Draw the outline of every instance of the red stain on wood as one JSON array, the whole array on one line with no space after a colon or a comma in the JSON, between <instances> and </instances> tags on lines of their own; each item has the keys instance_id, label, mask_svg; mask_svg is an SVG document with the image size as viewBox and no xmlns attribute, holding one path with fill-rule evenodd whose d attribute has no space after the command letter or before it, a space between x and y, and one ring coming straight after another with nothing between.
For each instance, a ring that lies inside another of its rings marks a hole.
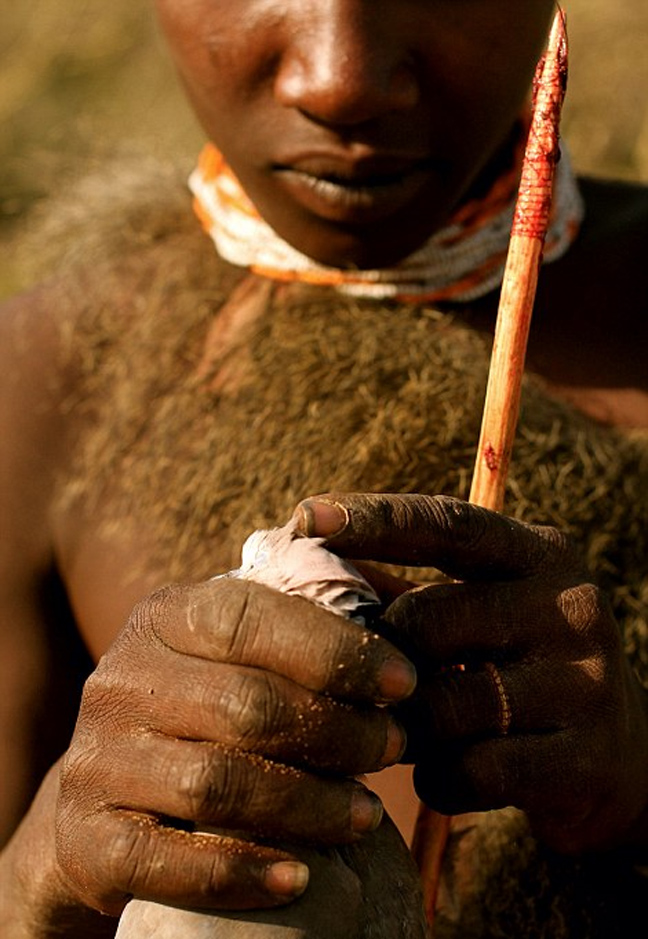
<instances>
[{"instance_id":1,"label":"red stain on wood","mask_svg":"<svg viewBox=\"0 0 648 939\"><path fill-rule=\"evenodd\" d=\"M491 443L487 443L484 449L484 453L483 454L486 465L490 471L495 471L499 468L500 462L500 457L499 455Z\"/></svg>"}]
</instances>

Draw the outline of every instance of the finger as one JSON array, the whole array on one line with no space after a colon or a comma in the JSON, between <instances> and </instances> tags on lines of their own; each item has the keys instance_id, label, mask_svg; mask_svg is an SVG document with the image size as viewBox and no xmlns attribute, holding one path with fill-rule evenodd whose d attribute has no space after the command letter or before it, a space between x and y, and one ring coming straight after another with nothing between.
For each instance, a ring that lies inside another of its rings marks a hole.
<instances>
[{"instance_id":1,"label":"finger","mask_svg":"<svg viewBox=\"0 0 648 939\"><path fill-rule=\"evenodd\" d=\"M628 818L616 799L616 773L613 765L622 758L604 726L583 721L565 729L541 734L517 735L465 745L447 744L430 749L427 759L415 767L414 780L418 794L427 804L444 814L460 814L470 811L485 811L512 805L527 812L535 831L545 844L562 853L581 852L612 845L620 830L619 817Z\"/></svg>"},{"instance_id":2,"label":"finger","mask_svg":"<svg viewBox=\"0 0 648 939\"><path fill-rule=\"evenodd\" d=\"M579 661L555 660L537 660L497 666L491 660L474 669L451 668L422 683L413 698L399 707L397 713L408 731L408 745L404 758L406 762L426 761L431 744L448 742L465 747L482 740L501 736L540 739L551 735L577 732L593 738L595 728L605 721L611 708L610 685L600 680L604 667L602 662L590 658Z\"/></svg>"},{"instance_id":3,"label":"finger","mask_svg":"<svg viewBox=\"0 0 648 939\"><path fill-rule=\"evenodd\" d=\"M578 752L583 743L583 736L572 730L541 734L500 737L494 740L481 740L468 745L454 743L440 745L414 768L414 783L419 797L436 810L444 814L461 814L472 811L486 811L512 805L540 818L559 813L578 819L586 802L591 806L591 792L600 791L592 774L596 769L586 755Z\"/></svg>"},{"instance_id":4,"label":"finger","mask_svg":"<svg viewBox=\"0 0 648 939\"><path fill-rule=\"evenodd\" d=\"M355 559L354 566L370 584L385 605L392 602L403 593L418 586L416 582L408 580L398 576L374 563Z\"/></svg>"},{"instance_id":5,"label":"finger","mask_svg":"<svg viewBox=\"0 0 648 939\"><path fill-rule=\"evenodd\" d=\"M409 730L405 761L415 763L426 759L431 745L436 742L470 741L498 736L509 732L512 712L511 700L501 681L499 685L495 683L489 669L483 668L477 671L460 671L453 669L436 677L418 690L414 699L399 710L399 715Z\"/></svg>"},{"instance_id":6,"label":"finger","mask_svg":"<svg viewBox=\"0 0 648 939\"><path fill-rule=\"evenodd\" d=\"M538 660L555 657L559 648L564 656L574 659L591 656L600 641L594 641L594 633L606 612L597 592L591 585L562 586L560 582L550 583L535 579L521 582L437 584L404 593L382 614L391 639L406 650L420 671L433 669L455 662L480 662L494 654L507 660L533 655Z\"/></svg>"},{"instance_id":7,"label":"finger","mask_svg":"<svg viewBox=\"0 0 648 939\"><path fill-rule=\"evenodd\" d=\"M316 766L318 770L350 775L375 771L398 761L405 746L405 733L385 707L353 706L311 691L283 677L264 670L225 665L174 653L173 663L150 658L146 682L135 702L131 693L130 714L141 726L154 728L158 733L191 740L208 741L257 753L266 757L301 766ZM85 703L92 707L92 697L106 695L104 686L95 693L92 680L85 690ZM135 660L129 663L136 677L139 663ZM174 681L167 680L171 669ZM155 715L150 711L155 700Z\"/></svg>"},{"instance_id":8,"label":"finger","mask_svg":"<svg viewBox=\"0 0 648 939\"><path fill-rule=\"evenodd\" d=\"M338 697L372 701L393 701L408 696L415 686L415 671L406 658L385 640L342 617L329 613L298 597L287 596L251 582L226 579L209 581L192 587L173 587L160 591L136 608L131 623L135 632L180 652L212 660L264 668L280 674L308 688Z\"/></svg>"},{"instance_id":9,"label":"finger","mask_svg":"<svg viewBox=\"0 0 648 939\"><path fill-rule=\"evenodd\" d=\"M332 845L352 842L360 835L377 827L382 816L382 807L378 798L356 780L318 776L250 754L209 744L172 740L144 738L129 742L128 747L111 750L99 788L108 803L113 792L120 791L121 806L135 811L184 820L201 826L250 831L262 836Z\"/></svg>"},{"instance_id":10,"label":"finger","mask_svg":"<svg viewBox=\"0 0 648 939\"><path fill-rule=\"evenodd\" d=\"M450 669L421 684L414 697L399 708L398 713L408 729L408 743L405 760L415 762L424 759L432 741L468 743L505 735L511 736L528 733L536 735L563 730L573 723L574 701L591 700L590 679L578 665L562 664L558 675L552 663L538 663L532 668L524 664L497 667L490 661L475 669Z\"/></svg>"},{"instance_id":11,"label":"finger","mask_svg":"<svg viewBox=\"0 0 648 939\"><path fill-rule=\"evenodd\" d=\"M82 824L66 822L64 810L58 827L73 837L59 837L59 856L62 869L73 882L84 886L81 898L87 905L117 917L132 896L165 904L206 909L245 909L271 907L287 902L302 893L308 883L308 869L287 852L249 843L242 839L211 833L181 831L162 825L148 815L126 812L105 812L92 817Z\"/></svg>"},{"instance_id":12,"label":"finger","mask_svg":"<svg viewBox=\"0 0 648 939\"><path fill-rule=\"evenodd\" d=\"M299 531L306 535L325 537L330 548L347 557L418 566L433 566L458 580L467 577L485 579L527 577L543 569L573 568L576 562L569 540L555 529L529 525L449 496L408 494L331 494L306 500L297 507L295 514Z\"/></svg>"},{"instance_id":13,"label":"finger","mask_svg":"<svg viewBox=\"0 0 648 939\"><path fill-rule=\"evenodd\" d=\"M168 907L157 904L130 901L119 921L125 936L141 939L170 939L185 939L199 935L204 939L295 939L306 939L306 935L315 939L357 939L362 931L361 919L364 906L363 885L345 856L344 863L337 853L301 846L294 852L308 867L310 876L307 890L298 903L271 909L235 911L202 911L200 920L192 910L185 914L174 910L170 921ZM371 838L372 842L381 836L380 830ZM315 934L312 927L304 924L319 924Z\"/></svg>"}]
</instances>

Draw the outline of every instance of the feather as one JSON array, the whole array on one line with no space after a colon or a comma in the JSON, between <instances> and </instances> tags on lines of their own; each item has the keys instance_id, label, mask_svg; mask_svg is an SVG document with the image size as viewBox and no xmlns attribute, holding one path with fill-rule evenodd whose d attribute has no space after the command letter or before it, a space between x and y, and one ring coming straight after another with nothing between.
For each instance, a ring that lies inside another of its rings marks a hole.
<instances>
[{"instance_id":1,"label":"feather","mask_svg":"<svg viewBox=\"0 0 648 939\"><path fill-rule=\"evenodd\" d=\"M350 618L363 625L369 616L378 612L380 600L366 579L347 561L328 551L324 546L324 538L306 538L297 534L294 523L290 522L283 527L254 531L243 544L240 567L222 576L250 580L290 595L298 595L334 613Z\"/></svg>"}]
</instances>

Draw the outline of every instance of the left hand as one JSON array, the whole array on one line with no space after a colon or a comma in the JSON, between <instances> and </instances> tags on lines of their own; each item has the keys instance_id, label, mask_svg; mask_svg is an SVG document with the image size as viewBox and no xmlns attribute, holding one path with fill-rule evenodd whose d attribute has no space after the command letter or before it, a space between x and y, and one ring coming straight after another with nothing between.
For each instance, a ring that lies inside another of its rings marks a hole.
<instances>
[{"instance_id":1,"label":"left hand","mask_svg":"<svg viewBox=\"0 0 648 939\"><path fill-rule=\"evenodd\" d=\"M526 524L449 497L414 495L335 495L306 500L296 511L304 534L325 536L330 549L346 557L399 564L436 567L456 582L406 590L388 607L384 616L390 639L415 662L420 677L416 694L397 711L408 732L408 757L415 765L415 783L419 796L434 809L452 815L513 805L526 811L538 836L557 851L576 852L643 840L648 812L648 698L632 671L623 650L619 631L606 598L590 579L572 541L556 529Z\"/></svg>"}]
</instances>

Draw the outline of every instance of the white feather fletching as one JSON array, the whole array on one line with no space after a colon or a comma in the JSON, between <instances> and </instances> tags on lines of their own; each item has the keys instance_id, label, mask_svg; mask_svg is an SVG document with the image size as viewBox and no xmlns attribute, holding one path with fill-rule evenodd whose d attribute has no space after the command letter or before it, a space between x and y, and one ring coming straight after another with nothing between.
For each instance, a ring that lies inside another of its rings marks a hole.
<instances>
[{"instance_id":1,"label":"white feather fletching","mask_svg":"<svg viewBox=\"0 0 648 939\"><path fill-rule=\"evenodd\" d=\"M282 527L255 531L248 537L242 548L242 562L239 568L221 576L250 580L273 588L290 595L298 595L330 611L364 623L363 611L372 606L377 611L381 602L370 584L352 564L327 550L323 538L306 538L297 533L293 521Z\"/></svg>"}]
</instances>

